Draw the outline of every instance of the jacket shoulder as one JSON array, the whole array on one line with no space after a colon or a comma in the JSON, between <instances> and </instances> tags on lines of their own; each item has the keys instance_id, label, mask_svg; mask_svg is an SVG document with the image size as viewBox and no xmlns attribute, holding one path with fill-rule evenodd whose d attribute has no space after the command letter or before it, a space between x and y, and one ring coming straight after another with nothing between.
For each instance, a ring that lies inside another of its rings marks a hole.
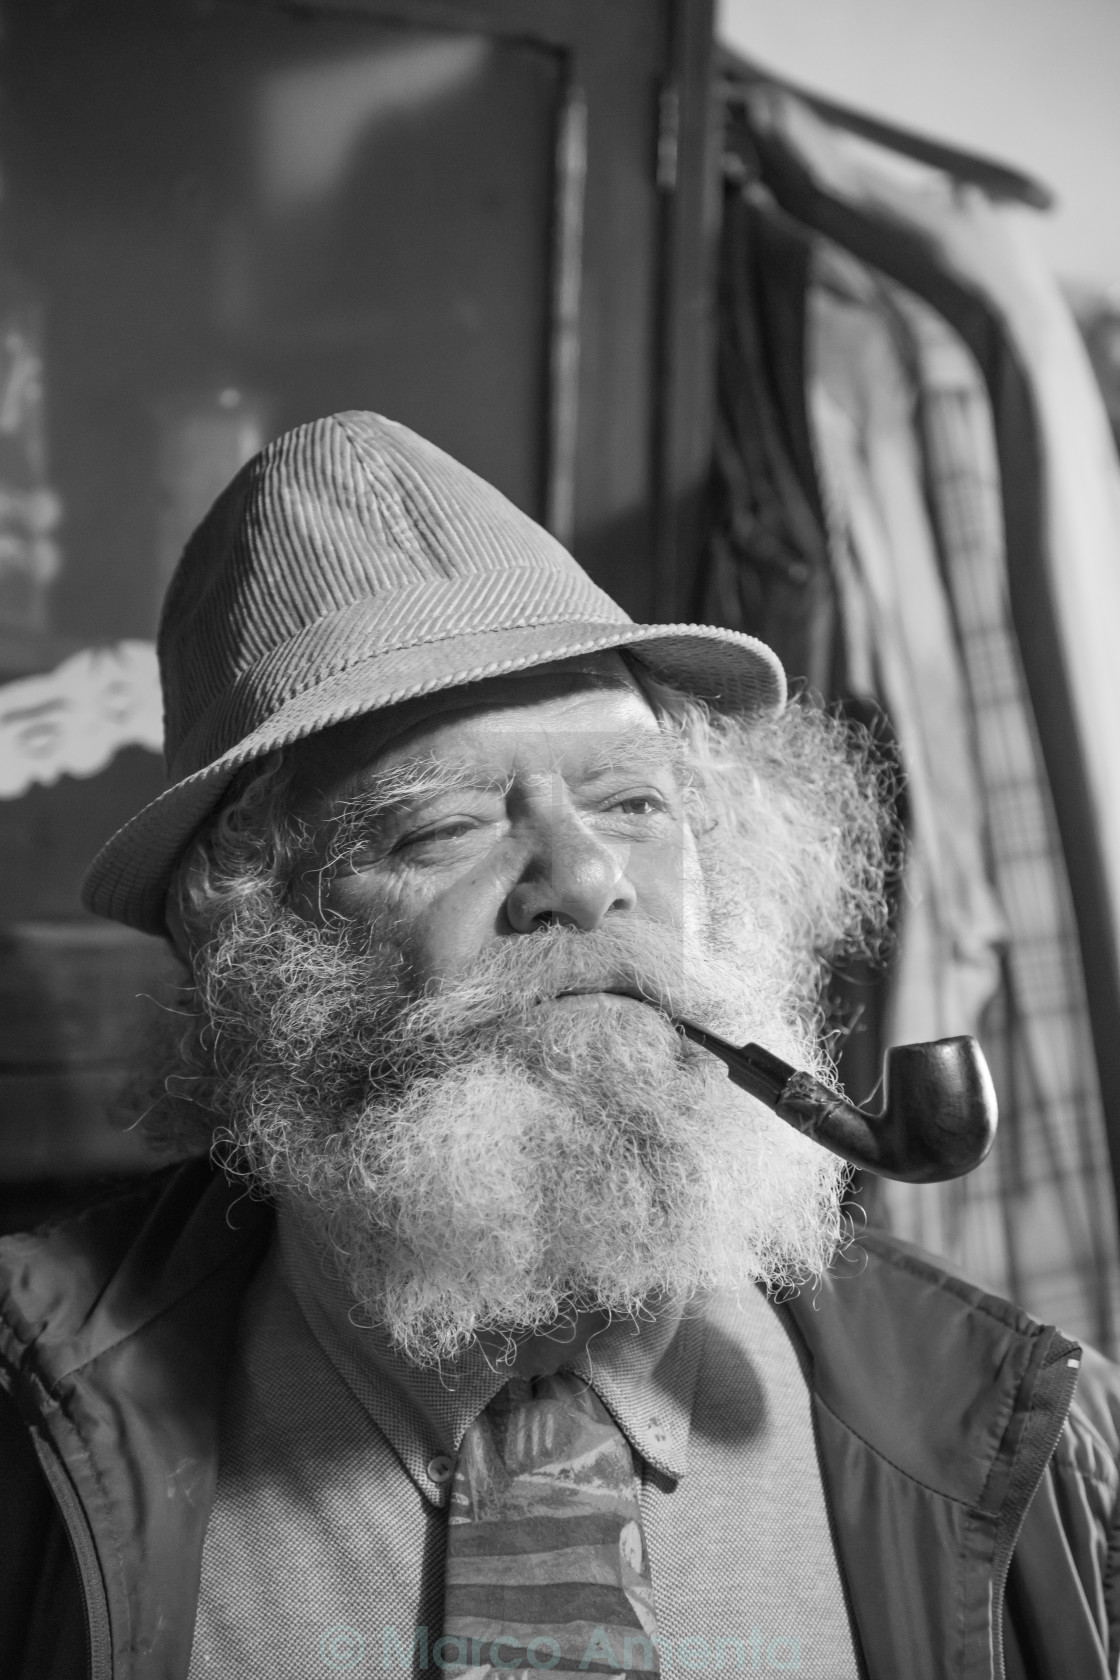
<instances>
[{"instance_id":1,"label":"jacket shoulder","mask_svg":"<svg viewBox=\"0 0 1120 1680\"><path fill-rule=\"evenodd\" d=\"M119 1195L99 1200L53 1227L0 1238L0 1383L31 1357L38 1375L50 1386L55 1378L81 1367L114 1342L120 1342L247 1250L260 1251L272 1223L269 1205L249 1200L243 1188L233 1185L204 1160L195 1160L149 1176Z\"/></svg>"},{"instance_id":2,"label":"jacket shoulder","mask_svg":"<svg viewBox=\"0 0 1120 1680\"><path fill-rule=\"evenodd\" d=\"M1067 1394L1072 1386L1070 1365L1081 1353L1076 1344L1008 1302L985 1291L926 1254L879 1232L868 1232L852 1243L814 1292L805 1291L789 1305L813 1360L816 1398L844 1429L923 1487L970 1507L981 1505L992 1467L1016 1456L1013 1436L1043 1380L1044 1391Z\"/></svg>"},{"instance_id":3,"label":"jacket shoulder","mask_svg":"<svg viewBox=\"0 0 1120 1680\"><path fill-rule=\"evenodd\" d=\"M880 1287L887 1289L900 1301L928 1296L932 1293L979 1313L982 1317L1015 1330L1029 1333L1041 1327L1039 1320L1007 1299L982 1286L947 1260L884 1231L868 1230L858 1237L845 1253L836 1274L842 1284L846 1275L864 1272L878 1279Z\"/></svg>"},{"instance_id":4,"label":"jacket shoulder","mask_svg":"<svg viewBox=\"0 0 1120 1680\"><path fill-rule=\"evenodd\" d=\"M61 1331L68 1316L80 1323L107 1282L123 1262L147 1218L180 1168L171 1168L92 1196L82 1207L58 1220L29 1230L0 1236L0 1307L6 1324L18 1334L22 1328L49 1322Z\"/></svg>"},{"instance_id":5,"label":"jacket shoulder","mask_svg":"<svg viewBox=\"0 0 1120 1680\"><path fill-rule=\"evenodd\" d=\"M1073 1397L1048 1465L1049 1480L1066 1493L1059 1496L1068 1511L1073 1499L1083 1519L1091 1519L1099 1542L1110 1551L1109 1573L1117 1575L1120 1592L1120 1534L1111 1539L1120 1522L1120 1365L1089 1344L1079 1344L1009 1302L975 1284L934 1255L878 1231L860 1240L871 1272L877 1272L879 1298L891 1297L899 1309L925 1309L924 1324L929 1324L931 1295L945 1300L950 1323L960 1308L990 1321L993 1346L999 1346L1002 1326L1015 1337L1050 1336L1060 1357L1079 1367Z\"/></svg>"},{"instance_id":6,"label":"jacket shoulder","mask_svg":"<svg viewBox=\"0 0 1120 1680\"><path fill-rule=\"evenodd\" d=\"M874 1265L888 1273L900 1299L917 1298L931 1290L945 1293L948 1298L988 1316L992 1321L1031 1333L1050 1329L1023 1309L976 1284L949 1263L884 1232L867 1233L860 1242ZM1097 1474L1110 1482L1120 1461L1120 1366L1088 1343L1066 1337L1079 1364L1077 1382L1063 1435L1078 1444L1077 1461L1086 1474Z\"/></svg>"},{"instance_id":7,"label":"jacket shoulder","mask_svg":"<svg viewBox=\"0 0 1120 1680\"><path fill-rule=\"evenodd\" d=\"M0 1477L14 1477L20 1493L0 1542L0 1600L23 1578L50 1581L51 1607L44 1611L38 1600L9 1629L0 1616L0 1675L33 1680L71 1680L82 1635L55 1648L61 1605L74 1604L77 1581L70 1546L83 1571L77 1601L85 1597L114 1643L159 1652L159 1672L186 1672L198 1564L216 1476L217 1420L245 1287L265 1252L272 1230L272 1209L200 1161L164 1172L49 1229L6 1239L0 1246L3 1290L0 1309ZM170 1498L183 1466L191 1466L190 1497Z\"/></svg>"}]
</instances>

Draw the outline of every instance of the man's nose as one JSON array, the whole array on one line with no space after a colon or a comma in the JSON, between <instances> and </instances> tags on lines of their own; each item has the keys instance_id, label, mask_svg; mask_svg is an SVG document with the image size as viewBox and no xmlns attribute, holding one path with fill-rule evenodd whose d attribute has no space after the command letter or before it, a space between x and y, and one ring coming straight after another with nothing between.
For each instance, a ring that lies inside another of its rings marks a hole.
<instances>
[{"instance_id":1,"label":"man's nose","mask_svg":"<svg viewBox=\"0 0 1120 1680\"><path fill-rule=\"evenodd\" d=\"M553 810L537 824L533 853L507 900L506 909L510 924L516 933L530 933L549 923L560 922L588 931L594 929L613 911L633 909L637 894L627 874L629 847L623 844L611 847L594 834L570 808Z\"/></svg>"}]
</instances>

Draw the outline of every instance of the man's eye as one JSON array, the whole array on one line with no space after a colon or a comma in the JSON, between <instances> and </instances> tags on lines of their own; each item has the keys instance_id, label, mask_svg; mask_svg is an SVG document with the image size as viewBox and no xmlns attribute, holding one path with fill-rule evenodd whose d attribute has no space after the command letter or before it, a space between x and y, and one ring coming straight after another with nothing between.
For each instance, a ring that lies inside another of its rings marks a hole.
<instances>
[{"instance_id":1,"label":"man's eye","mask_svg":"<svg viewBox=\"0 0 1120 1680\"><path fill-rule=\"evenodd\" d=\"M398 839L393 849L397 852L431 843L454 841L465 837L479 826L474 818L453 819L405 834Z\"/></svg>"},{"instance_id":2,"label":"man's eye","mask_svg":"<svg viewBox=\"0 0 1120 1680\"><path fill-rule=\"evenodd\" d=\"M668 808L665 800L659 795L652 793L641 793L627 796L614 802L610 809L625 815L635 815L640 816L664 813Z\"/></svg>"}]
</instances>

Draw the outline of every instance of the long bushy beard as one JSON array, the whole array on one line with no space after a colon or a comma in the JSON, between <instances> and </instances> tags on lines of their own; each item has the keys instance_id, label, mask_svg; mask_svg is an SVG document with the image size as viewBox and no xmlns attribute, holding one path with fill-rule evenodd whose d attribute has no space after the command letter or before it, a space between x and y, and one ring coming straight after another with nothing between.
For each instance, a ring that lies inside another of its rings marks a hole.
<instances>
[{"instance_id":1,"label":"long bushy beard","mask_svg":"<svg viewBox=\"0 0 1120 1680\"><path fill-rule=\"evenodd\" d=\"M590 933L560 927L498 941L470 971L433 992L412 996L391 945L312 925L261 897L232 914L198 966L211 1071L197 1092L224 1121L218 1147L254 1185L295 1199L368 1322L383 1326L409 1356L424 1364L450 1358L483 1330L517 1337L581 1309L633 1315L653 1296L685 1297L702 1286L738 1287L755 1278L778 1290L824 1269L837 1242L843 1166L731 1085L721 1065L683 1040L668 1016L681 1013L739 1041L752 1037L803 1066L816 1064L809 1033L799 1024L779 955L759 942L721 951L712 930L686 937L627 916ZM599 987L638 991L653 1002L557 1004L557 994Z\"/></svg>"}]
</instances>

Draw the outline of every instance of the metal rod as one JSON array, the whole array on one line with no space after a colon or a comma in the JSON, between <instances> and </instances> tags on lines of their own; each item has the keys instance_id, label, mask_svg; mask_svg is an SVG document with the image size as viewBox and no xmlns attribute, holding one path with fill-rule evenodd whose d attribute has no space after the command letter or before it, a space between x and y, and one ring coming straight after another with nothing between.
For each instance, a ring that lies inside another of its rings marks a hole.
<instances>
[{"instance_id":1,"label":"metal rod","mask_svg":"<svg viewBox=\"0 0 1120 1680\"><path fill-rule=\"evenodd\" d=\"M928 1183L958 1178L978 1166L992 1148L998 1118L997 1103L987 1065L976 1039L965 1036L892 1048L885 1059L883 1106L878 1115L868 1113L753 1042L737 1047L685 1020L675 1022L687 1038L724 1061L732 1080L805 1135L861 1169L905 1182Z\"/></svg>"}]
</instances>

